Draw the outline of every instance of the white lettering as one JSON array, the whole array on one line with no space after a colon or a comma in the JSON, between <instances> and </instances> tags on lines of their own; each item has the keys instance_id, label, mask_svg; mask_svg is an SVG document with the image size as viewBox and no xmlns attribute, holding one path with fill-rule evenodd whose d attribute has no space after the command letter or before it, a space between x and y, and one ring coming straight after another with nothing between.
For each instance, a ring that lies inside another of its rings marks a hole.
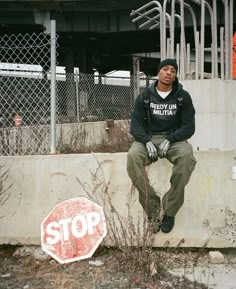
<instances>
[{"instance_id":1,"label":"white lettering","mask_svg":"<svg viewBox=\"0 0 236 289\"><path fill-rule=\"evenodd\" d=\"M83 237L84 236L88 233L90 235L94 234L94 228L98 225L100 221L100 217L98 213L96 212L91 212L85 215L78 215L73 218L69 218L53 222L52 222L47 225L46 232L49 236L45 239L49 245L53 245L60 241L60 239L67 241L70 239L70 232L74 237L79 238Z\"/></svg>"},{"instance_id":2,"label":"white lettering","mask_svg":"<svg viewBox=\"0 0 236 289\"><path fill-rule=\"evenodd\" d=\"M94 227L98 225L100 220L100 217L98 213L96 212L90 212L92 213L88 213L87 216L88 233L90 235L94 234Z\"/></svg>"},{"instance_id":3,"label":"white lettering","mask_svg":"<svg viewBox=\"0 0 236 289\"><path fill-rule=\"evenodd\" d=\"M64 241L68 241L69 239L69 230L68 225L71 221L71 218L66 218L68 219L61 220L58 222L60 226L61 225L62 225L62 229L63 239Z\"/></svg>"},{"instance_id":4,"label":"white lettering","mask_svg":"<svg viewBox=\"0 0 236 289\"><path fill-rule=\"evenodd\" d=\"M167 109L168 105L169 104L160 104L150 103L150 108L161 110L162 109Z\"/></svg>"},{"instance_id":5,"label":"white lettering","mask_svg":"<svg viewBox=\"0 0 236 289\"><path fill-rule=\"evenodd\" d=\"M177 105L175 104L169 104L169 105L168 109L172 110L177 109Z\"/></svg>"},{"instance_id":6,"label":"white lettering","mask_svg":"<svg viewBox=\"0 0 236 289\"><path fill-rule=\"evenodd\" d=\"M46 229L46 233L49 235L54 236L52 237L48 237L46 238L46 242L51 245L56 244L60 239L60 233L58 229L59 228L59 224L56 222L52 222L48 224Z\"/></svg>"},{"instance_id":7,"label":"white lettering","mask_svg":"<svg viewBox=\"0 0 236 289\"><path fill-rule=\"evenodd\" d=\"M161 116L166 115L174 115L177 113L170 111L172 110L158 110L154 109L153 112L153 114L159 115L163 115Z\"/></svg>"},{"instance_id":8,"label":"white lettering","mask_svg":"<svg viewBox=\"0 0 236 289\"><path fill-rule=\"evenodd\" d=\"M87 232L87 227L86 218L83 216L79 215L75 217L72 221L72 223L71 227L72 233L76 238L80 238L84 236ZM77 223L79 220L81 224L81 229L79 232L78 227L79 227Z\"/></svg>"}]
</instances>

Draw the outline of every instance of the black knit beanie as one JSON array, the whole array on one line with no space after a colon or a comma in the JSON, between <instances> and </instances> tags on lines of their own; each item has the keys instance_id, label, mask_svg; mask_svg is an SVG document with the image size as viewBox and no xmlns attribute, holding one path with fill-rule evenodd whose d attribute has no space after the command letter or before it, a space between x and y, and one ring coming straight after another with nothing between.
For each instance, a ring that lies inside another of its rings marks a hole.
<instances>
[{"instance_id":1,"label":"black knit beanie","mask_svg":"<svg viewBox=\"0 0 236 289\"><path fill-rule=\"evenodd\" d=\"M178 66L176 60L174 59L166 59L161 62L160 63L157 70L157 74L158 74L162 67L167 66L165 65L170 65L174 67L176 70L176 75L178 71Z\"/></svg>"}]
</instances>

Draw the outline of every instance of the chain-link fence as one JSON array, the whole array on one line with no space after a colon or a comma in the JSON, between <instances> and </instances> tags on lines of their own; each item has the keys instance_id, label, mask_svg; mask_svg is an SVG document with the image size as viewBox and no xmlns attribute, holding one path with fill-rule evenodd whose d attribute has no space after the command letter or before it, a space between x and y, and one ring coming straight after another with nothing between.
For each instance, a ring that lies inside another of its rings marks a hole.
<instances>
[{"instance_id":1,"label":"chain-link fence","mask_svg":"<svg viewBox=\"0 0 236 289\"><path fill-rule=\"evenodd\" d=\"M84 122L89 121L98 121L110 119L116 120L129 119L136 95L133 79L132 77L113 77L105 75L79 74L70 74L64 75L63 80L57 82L58 106L58 123ZM146 86L146 79L140 79L141 86Z\"/></svg>"},{"instance_id":2,"label":"chain-link fence","mask_svg":"<svg viewBox=\"0 0 236 289\"><path fill-rule=\"evenodd\" d=\"M134 105L134 101L138 93L151 80L144 78L138 80L133 77L123 77L125 76L115 77L110 75L82 74L76 73L74 74L66 74L57 76L57 89L58 104L57 109L57 151L64 153L99 152L111 152L126 151L130 145L131 139L129 132L129 119Z\"/></svg>"},{"instance_id":3,"label":"chain-link fence","mask_svg":"<svg viewBox=\"0 0 236 289\"><path fill-rule=\"evenodd\" d=\"M27 154L47 153L49 145L50 102L50 80L48 74L50 66L51 46L50 35L42 33L37 34L32 34L5 35L0 38L0 96L1 100L0 113L0 155L13 155L18 154L22 155Z\"/></svg>"},{"instance_id":4,"label":"chain-link fence","mask_svg":"<svg viewBox=\"0 0 236 289\"><path fill-rule=\"evenodd\" d=\"M46 154L50 153L50 149L52 132L51 103L51 74L50 70L51 60L51 36L43 33L35 34L6 35L0 38L0 96L1 100L0 113L0 155L15 155ZM68 128L68 124L74 127L80 123L101 121L110 119L115 120L128 120L130 116L139 87L142 89L150 80L144 79L137 80L132 77L112 77L112 75L80 74L75 68L75 73L56 74L56 148L59 149L61 145L57 139L61 139L61 132L66 124L66 129L73 139L73 129ZM138 88L136 81L140 82Z\"/></svg>"}]
</instances>

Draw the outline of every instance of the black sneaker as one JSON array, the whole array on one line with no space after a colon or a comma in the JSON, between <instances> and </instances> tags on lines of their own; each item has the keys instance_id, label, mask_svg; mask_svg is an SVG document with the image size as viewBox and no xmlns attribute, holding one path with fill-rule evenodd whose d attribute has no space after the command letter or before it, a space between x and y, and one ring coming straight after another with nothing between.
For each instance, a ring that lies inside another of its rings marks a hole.
<instances>
[{"instance_id":1,"label":"black sneaker","mask_svg":"<svg viewBox=\"0 0 236 289\"><path fill-rule=\"evenodd\" d=\"M163 217L161 225L161 231L164 233L168 233L173 229L175 221L175 217L171 216L169 216L165 214Z\"/></svg>"},{"instance_id":2,"label":"black sneaker","mask_svg":"<svg viewBox=\"0 0 236 289\"><path fill-rule=\"evenodd\" d=\"M148 219L148 228L152 233L157 234L160 230L160 219L156 218L152 218Z\"/></svg>"}]
</instances>

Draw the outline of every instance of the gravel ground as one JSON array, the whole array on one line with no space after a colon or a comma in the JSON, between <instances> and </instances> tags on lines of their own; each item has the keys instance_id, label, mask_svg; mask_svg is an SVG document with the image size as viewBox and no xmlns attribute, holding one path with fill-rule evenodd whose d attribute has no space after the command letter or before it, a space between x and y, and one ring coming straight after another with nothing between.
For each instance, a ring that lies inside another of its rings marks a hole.
<instances>
[{"instance_id":1,"label":"gravel ground","mask_svg":"<svg viewBox=\"0 0 236 289\"><path fill-rule=\"evenodd\" d=\"M63 265L46 255L44 258L38 258L31 249L28 253L19 253L19 247L13 246L0 246L0 289L95 289L179 289L193 289L208 288L208 286L199 283L195 280L193 275L192 281L186 278L184 274L177 276L171 274L169 270L174 270L180 268L188 270L200 265L208 269L209 261L209 257L207 249L195 250L174 249L130 248L121 250L103 247L98 248L92 258ZM35 251L42 248L35 246L33 250Z\"/></svg>"}]
</instances>

